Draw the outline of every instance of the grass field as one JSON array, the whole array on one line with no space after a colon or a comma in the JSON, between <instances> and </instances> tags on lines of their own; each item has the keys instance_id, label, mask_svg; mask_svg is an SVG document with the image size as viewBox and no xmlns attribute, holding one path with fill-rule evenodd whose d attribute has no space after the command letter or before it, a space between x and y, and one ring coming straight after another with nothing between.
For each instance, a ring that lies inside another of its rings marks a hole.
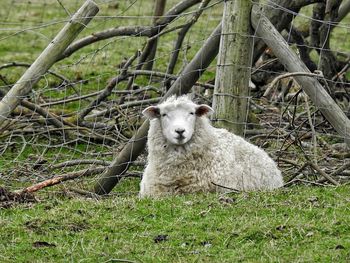
<instances>
[{"instance_id":1,"label":"grass field","mask_svg":"<svg viewBox=\"0 0 350 263\"><path fill-rule=\"evenodd\" d=\"M19 204L7 209L0 209L0 262L350 262L350 185L336 187L295 186L268 193L204 194L169 197L155 200L147 199L140 200L137 196L139 179L131 178L123 180L107 198L85 198L69 190L72 185L78 188L89 187L96 182L96 178L86 178L43 190L36 195L40 202ZM67 13L58 2L64 5L68 12L72 13L85 1L79 0L29 0L16 1L2 0L0 11L0 65L13 62L32 63L67 20ZM66 76L71 82L85 80L75 87L81 95L103 89L108 79L118 74L118 64L144 46L145 38L118 37L88 46L53 66L52 70ZM110 150L104 145L97 145L92 142L75 144L71 147L53 147L56 139L50 137L45 140L27 140L23 148L20 138L0 156L0 185L15 190L52 176L39 174L31 169L34 162L44 155L48 162L56 163L68 160L92 158L90 153L102 153ZM108 28L126 25L148 25L152 23L153 0L125 1L108 1L98 0L101 12L77 38ZM222 4L217 4L207 10L191 30L184 44L186 48L180 55L177 72L190 60L221 18ZM155 70L165 71L177 33L165 34L161 39L155 62ZM34 92L54 98L62 98L74 92L68 89L54 89L58 83L54 77L46 76L35 87ZM349 34L349 16L334 32L332 48L342 53L348 53L350 49ZM14 83L23 72L25 68L12 67L0 70L0 74L8 83ZM73 113L85 106L77 102L49 109ZM200 80L204 82L215 77L215 61ZM188 19L188 15L177 20L172 26L181 24ZM139 77L136 84L147 85L149 80ZM100 160L110 161L114 156L97 155ZM178 1L168 1L168 8ZM69 170L55 170L59 174ZM303 19L298 17L298 23L303 24ZM0 89L6 86L0 81ZM4 138L0 133L0 145ZM310 14L310 8L304 12Z\"/></svg>"},{"instance_id":2,"label":"grass field","mask_svg":"<svg viewBox=\"0 0 350 263\"><path fill-rule=\"evenodd\" d=\"M140 200L133 195L127 196L113 196L99 200L71 197L49 193L43 197L40 203L32 205L24 205L0 211L0 231L0 258L1 262L350 262L350 212L349 185L336 188L295 187L270 193L228 194L221 197L215 194L205 195L191 195L165 198L160 200Z\"/></svg>"}]
</instances>

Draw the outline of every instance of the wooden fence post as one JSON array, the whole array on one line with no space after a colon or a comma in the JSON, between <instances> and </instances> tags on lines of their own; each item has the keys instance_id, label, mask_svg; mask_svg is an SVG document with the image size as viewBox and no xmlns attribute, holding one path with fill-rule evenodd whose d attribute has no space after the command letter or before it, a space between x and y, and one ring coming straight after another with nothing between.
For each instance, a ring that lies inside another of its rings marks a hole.
<instances>
[{"instance_id":1,"label":"wooden fence post","mask_svg":"<svg viewBox=\"0 0 350 263\"><path fill-rule=\"evenodd\" d=\"M16 107L23 98L28 95L32 88L46 72L56 61L61 54L75 38L85 27L97 13L99 10L96 4L91 0L87 0L58 34L49 44L46 48L10 90L0 102L0 125Z\"/></svg>"},{"instance_id":2,"label":"wooden fence post","mask_svg":"<svg viewBox=\"0 0 350 263\"><path fill-rule=\"evenodd\" d=\"M213 102L213 106L215 113L213 119L214 125L218 127L224 128L237 134L243 136L245 125L247 119L249 87L252 53L252 47L253 39L251 35L250 16L252 5L251 1L241 0L228 0L224 2L224 8L222 26L222 32L218 59Z\"/></svg>"}]
</instances>

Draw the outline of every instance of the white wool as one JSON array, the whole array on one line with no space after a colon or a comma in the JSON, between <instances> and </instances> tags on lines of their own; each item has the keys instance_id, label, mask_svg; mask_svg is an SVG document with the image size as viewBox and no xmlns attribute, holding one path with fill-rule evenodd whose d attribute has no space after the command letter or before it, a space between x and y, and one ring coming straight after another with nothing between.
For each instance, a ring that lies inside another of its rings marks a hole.
<instances>
[{"instance_id":1,"label":"white wool","mask_svg":"<svg viewBox=\"0 0 350 263\"><path fill-rule=\"evenodd\" d=\"M188 141L183 144L175 144L164 136L164 131L162 115L175 111L187 116L183 108L198 108L199 106L195 104L185 96L177 97L173 96L155 108L161 110L159 115L151 117L148 135L148 163L141 182L140 197L159 196L170 194L202 192L226 192L228 188L245 191L256 190L270 190L283 186L283 181L281 173L274 162L265 151L224 129L213 128L206 114L199 116L194 116L193 126L193 133ZM144 111L145 115L150 117L146 112L148 108Z\"/></svg>"}]
</instances>

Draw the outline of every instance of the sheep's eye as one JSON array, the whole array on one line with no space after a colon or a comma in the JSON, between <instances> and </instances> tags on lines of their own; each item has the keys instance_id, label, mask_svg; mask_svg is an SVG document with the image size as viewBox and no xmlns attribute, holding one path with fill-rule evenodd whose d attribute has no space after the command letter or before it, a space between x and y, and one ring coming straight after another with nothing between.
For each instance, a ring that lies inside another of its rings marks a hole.
<instances>
[{"instance_id":1,"label":"sheep's eye","mask_svg":"<svg viewBox=\"0 0 350 263\"><path fill-rule=\"evenodd\" d=\"M194 112L190 112L190 115L194 115Z\"/></svg>"},{"instance_id":2,"label":"sheep's eye","mask_svg":"<svg viewBox=\"0 0 350 263\"><path fill-rule=\"evenodd\" d=\"M168 115L167 114L164 113L160 116L164 117Z\"/></svg>"}]
</instances>

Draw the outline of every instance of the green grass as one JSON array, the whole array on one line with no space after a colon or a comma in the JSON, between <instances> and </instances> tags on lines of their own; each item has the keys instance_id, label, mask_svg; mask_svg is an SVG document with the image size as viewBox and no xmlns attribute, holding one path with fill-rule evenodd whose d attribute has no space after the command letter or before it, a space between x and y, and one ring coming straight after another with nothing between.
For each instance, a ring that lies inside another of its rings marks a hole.
<instances>
[{"instance_id":1,"label":"green grass","mask_svg":"<svg viewBox=\"0 0 350 263\"><path fill-rule=\"evenodd\" d=\"M5 22L4 30L0 32L0 63L18 61L31 63L55 36L67 21L67 15L56 0L15 2L13 7L13 1L5 0L3 4L4 8L0 10L0 22ZM117 37L112 39L104 40L88 46L75 53L70 57L54 65L54 69L71 79L77 77L88 79L92 76L98 76L99 81L103 83L109 78L115 75L117 66L124 57L129 57L144 45L146 39L134 37ZM137 1L136 5L126 1L122 1L116 6L105 1L96 1L100 9L97 15L79 35L77 39L99 31L114 27L132 25L152 25L153 3L149 1ZM185 55L187 60L193 56L206 38L219 22L221 15L221 5L204 12L203 16L193 28L187 38L184 45L191 45L186 54L180 54L178 69L182 67ZM173 43L177 36L175 32L162 37L160 42L154 68L165 71ZM80 0L76 1L62 0L63 5L71 12L75 12L84 1ZM175 21L170 27L182 24L191 17L191 13ZM166 11L179 1L167 1ZM16 80L20 74L15 74L11 80ZM90 85L96 88L96 83L90 83ZM117 18L113 16L124 16L124 18ZM196 6L188 11L195 10Z\"/></svg>"},{"instance_id":2,"label":"green grass","mask_svg":"<svg viewBox=\"0 0 350 263\"><path fill-rule=\"evenodd\" d=\"M134 196L112 196L98 201L90 199L68 197L49 194L39 203L32 206L21 205L7 210L1 210L0 217L1 230L0 235L0 258L2 262L106 262L113 259L125 259L137 262L346 262L350 260L350 226L349 185L336 188L296 187L277 191L272 193L256 193L227 195L222 198L215 194L178 196L155 200L148 199L140 200ZM34 242L46 242L46 246L36 247Z\"/></svg>"}]
</instances>

